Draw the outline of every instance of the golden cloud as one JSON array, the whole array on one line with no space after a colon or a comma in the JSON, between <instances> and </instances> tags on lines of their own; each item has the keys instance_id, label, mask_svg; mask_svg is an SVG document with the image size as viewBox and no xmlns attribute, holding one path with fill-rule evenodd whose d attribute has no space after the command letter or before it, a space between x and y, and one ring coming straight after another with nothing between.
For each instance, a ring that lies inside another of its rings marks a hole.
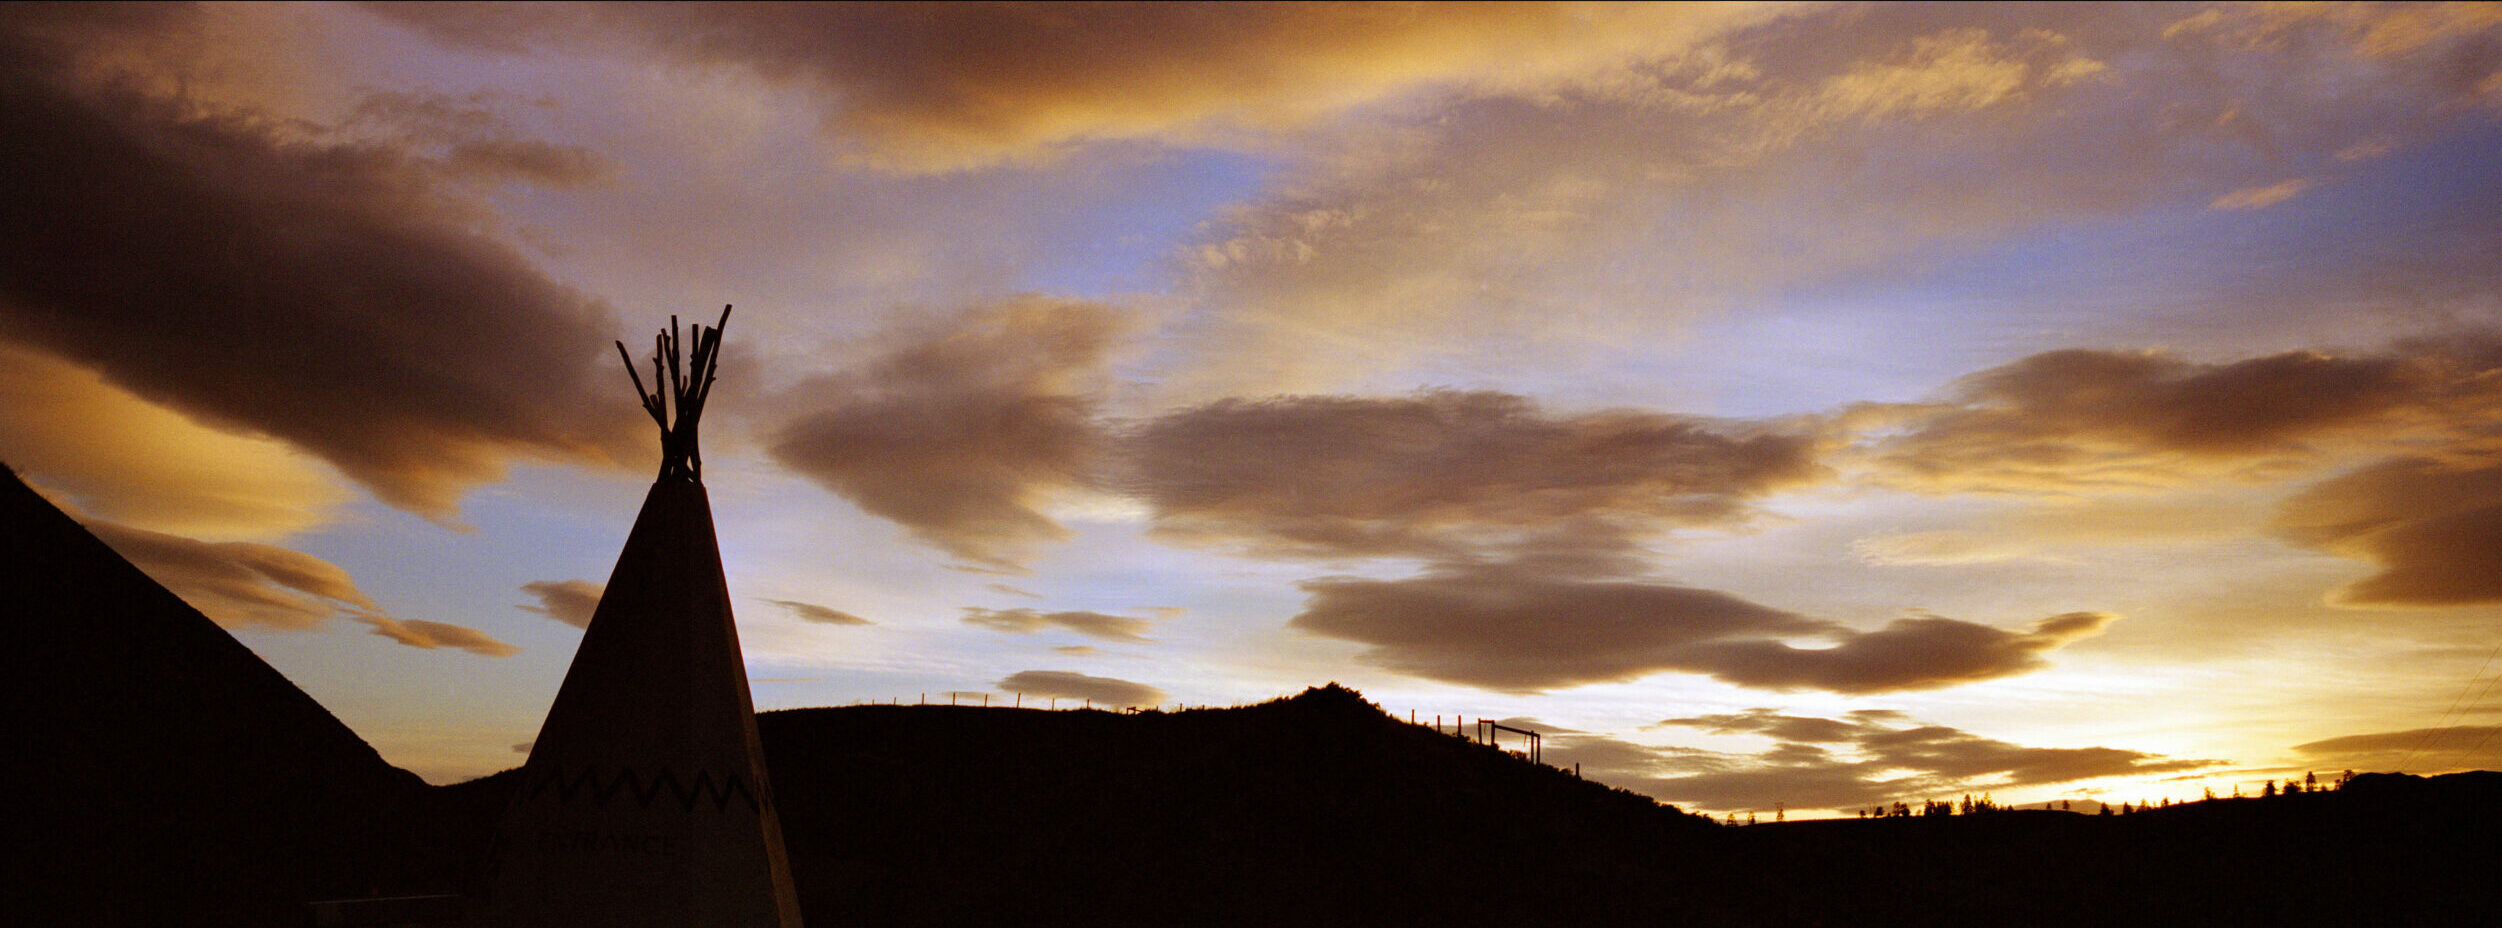
<instances>
[{"instance_id":1,"label":"golden cloud","mask_svg":"<svg viewBox=\"0 0 2502 928\"><path fill-rule=\"evenodd\" d=\"M223 432L141 399L106 382L95 370L0 342L0 457L37 483L76 499L81 510L98 519L170 534L228 540L274 540L324 523L349 494L323 466L280 443Z\"/></svg>"}]
</instances>

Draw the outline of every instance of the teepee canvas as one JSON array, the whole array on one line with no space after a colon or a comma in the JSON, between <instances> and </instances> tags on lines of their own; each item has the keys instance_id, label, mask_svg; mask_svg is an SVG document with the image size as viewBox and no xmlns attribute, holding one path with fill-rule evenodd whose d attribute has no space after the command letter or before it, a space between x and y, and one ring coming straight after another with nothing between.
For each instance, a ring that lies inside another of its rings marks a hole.
<instances>
[{"instance_id":1,"label":"teepee canvas","mask_svg":"<svg viewBox=\"0 0 2502 928\"><path fill-rule=\"evenodd\" d=\"M652 358L653 387L634 380L663 435L662 471L647 495L573 662L529 755L501 830L492 894L484 903L484 923L495 926L797 928L800 919L760 745L695 440L698 418L713 378L721 327L693 326L694 343L683 366L674 318Z\"/></svg>"}]
</instances>

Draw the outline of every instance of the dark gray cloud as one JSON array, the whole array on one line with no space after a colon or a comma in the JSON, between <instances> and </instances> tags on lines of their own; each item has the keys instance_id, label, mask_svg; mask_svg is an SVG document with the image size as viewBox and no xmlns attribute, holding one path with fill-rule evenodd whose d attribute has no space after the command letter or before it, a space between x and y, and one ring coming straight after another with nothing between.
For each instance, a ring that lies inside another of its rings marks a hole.
<instances>
[{"instance_id":1,"label":"dark gray cloud","mask_svg":"<svg viewBox=\"0 0 2502 928\"><path fill-rule=\"evenodd\" d=\"M1136 431L1131 444L1131 489L1151 506L1156 534L1181 541L1238 545L1262 554L1307 557L1414 556L1445 558L1487 551L1601 559L1622 557L1634 539L1675 527L1729 523L1744 518L1757 496L1825 477L1807 437L1725 429L1684 417L1627 411L1552 416L1522 397L1490 392L1432 392L1404 398L1297 397L1223 401L1157 418Z\"/></svg>"},{"instance_id":2,"label":"dark gray cloud","mask_svg":"<svg viewBox=\"0 0 2502 928\"><path fill-rule=\"evenodd\" d=\"M637 446L633 409L612 383L603 353L615 327L604 306L547 278L515 251L478 231L475 210L443 194L439 164L388 144L315 142L247 111L211 111L193 103L145 96L124 83L89 79L77 56L177 43L192 19L177 10L149 16L108 9L62 8L0 20L0 156L0 173L11 178L0 215L0 321L16 340L92 367L133 393L224 427L273 435L326 459L394 505L444 519L465 487L497 478L511 458L601 461Z\"/></svg>"},{"instance_id":3,"label":"dark gray cloud","mask_svg":"<svg viewBox=\"0 0 2502 928\"><path fill-rule=\"evenodd\" d=\"M521 607L578 628L588 628L604 590L604 585L576 579L558 581L535 581L524 584L521 589L537 598L540 603Z\"/></svg>"},{"instance_id":4,"label":"dark gray cloud","mask_svg":"<svg viewBox=\"0 0 2502 928\"><path fill-rule=\"evenodd\" d=\"M2099 633L2118 617L2101 612L2073 612L2041 619L2023 633L1933 615L1896 619L1876 631L1832 633L1833 646L1803 649L1772 638L1699 643L1686 659L1721 680L1744 686L1777 690L1810 688L1852 693L1929 689L2020 674L2047 665L2041 656L2073 641Z\"/></svg>"},{"instance_id":5,"label":"dark gray cloud","mask_svg":"<svg viewBox=\"0 0 2502 928\"><path fill-rule=\"evenodd\" d=\"M1167 694L1153 686L1110 678L1096 677L1074 672L1028 670L1010 675L995 684L1004 692L1077 700L1088 700L1099 707L1114 708L1155 705L1163 701Z\"/></svg>"},{"instance_id":6,"label":"dark gray cloud","mask_svg":"<svg viewBox=\"0 0 2502 928\"><path fill-rule=\"evenodd\" d=\"M1589 580L1484 565L1447 568L1404 580L1322 579L1300 584L1310 596L1291 628L1367 645L1359 659L1404 674L1516 693L1630 679L1665 672L1702 673L1737 685L1779 690L1814 689L1859 693L1938 688L2021 673L2042 666L2041 654L2102 629L2113 617L2099 613L2074 613L2044 619L2024 633L1934 616L1899 619L1876 631L1864 632L1752 603L1726 593L1638 580ZM1822 649L1793 646L1790 638L1832 642Z\"/></svg>"},{"instance_id":7,"label":"dark gray cloud","mask_svg":"<svg viewBox=\"0 0 2502 928\"><path fill-rule=\"evenodd\" d=\"M1154 624L1155 619L1106 614L1088 611L1070 611L1044 612L1024 608L1002 610L968 607L963 610L966 624L1019 634L1030 634L1052 628L1060 628L1103 639L1135 643L1150 641L1142 634Z\"/></svg>"},{"instance_id":8,"label":"dark gray cloud","mask_svg":"<svg viewBox=\"0 0 2502 928\"><path fill-rule=\"evenodd\" d=\"M796 617L811 622L840 625L866 625L875 624L868 620L849 613L816 604L791 600L771 599L766 601L781 607Z\"/></svg>"},{"instance_id":9,"label":"dark gray cloud","mask_svg":"<svg viewBox=\"0 0 2502 928\"><path fill-rule=\"evenodd\" d=\"M815 409L782 427L769 449L776 460L868 511L906 526L915 536L974 566L1016 571L1021 554L1068 532L1039 508L1053 495L1086 487L1093 481L1103 444L1096 415L1102 367L1121 319L1103 305L1026 298L969 313L938 330L917 333L860 369L809 384L794 401Z\"/></svg>"},{"instance_id":10,"label":"dark gray cloud","mask_svg":"<svg viewBox=\"0 0 2502 928\"><path fill-rule=\"evenodd\" d=\"M1584 775L1697 809L1770 812L1777 803L1792 809L1853 809L1900 801L1913 802L2024 787L2039 787L2109 776L2163 773L2214 767L2221 761L2172 758L2113 748L2036 748L1993 739L1949 727L1925 724L1894 710L1860 710L1836 719L1784 715L1770 708L1666 720L1660 725L1697 729L1717 734L1760 735L1775 740L1769 748L1751 754L1644 745L1602 735L1571 733L1548 736L1543 749L1549 763L1581 764Z\"/></svg>"}]
</instances>

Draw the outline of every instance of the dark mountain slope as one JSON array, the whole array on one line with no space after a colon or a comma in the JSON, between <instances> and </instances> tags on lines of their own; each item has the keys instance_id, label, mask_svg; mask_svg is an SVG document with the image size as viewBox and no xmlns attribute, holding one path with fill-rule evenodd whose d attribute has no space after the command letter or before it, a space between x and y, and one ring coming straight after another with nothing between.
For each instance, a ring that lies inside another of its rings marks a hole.
<instances>
[{"instance_id":1,"label":"dark mountain slope","mask_svg":"<svg viewBox=\"0 0 2502 928\"><path fill-rule=\"evenodd\" d=\"M1643 798L1390 718L1356 694L1335 685L1253 707L1125 715L959 707L854 707L769 713L760 720L807 920L812 926L986 924L1386 925L1407 923L1568 924L1621 912L1640 896L1670 902L1671 866L1711 825Z\"/></svg>"},{"instance_id":2,"label":"dark mountain slope","mask_svg":"<svg viewBox=\"0 0 2502 928\"><path fill-rule=\"evenodd\" d=\"M1969 816L1814 822L1730 830L1726 857L1731 907L1760 925L2107 926L2430 926L2502 924L2502 773L2480 772L2429 778L2367 773L2341 791L2192 803L2127 815L2095 816L2043 811L2002 811Z\"/></svg>"},{"instance_id":3,"label":"dark mountain slope","mask_svg":"<svg viewBox=\"0 0 2502 928\"><path fill-rule=\"evenodd\" d=\"M306 898L364 892L386 846L374 823L424 796L418 778L389 765L348 728L226 632L139 571L10 473L0 477L0 689L9 718L4 787L10 800L5 883L12 923L100 925L268 925L298 922Z\"/></svg>"},{"instance_id":4,"label":"dark mountain slope","mask_svg":"<svg viewBox=\"0 0 2502 928\"><path fill-rule=\"evenodd\" d=\"M859 706L764 713L758 721L805 918L811 927L992 925L1256 926L1535 925L1622 924L1672 916L1688 923L1705 892L1690 863L1722 829L1653 801L1389 717L1351 691L1333 685L1249 707L1127 714L940 706ZM508 773L447 789L483 815L510 786Z\"/></svg>"}]
</instances>

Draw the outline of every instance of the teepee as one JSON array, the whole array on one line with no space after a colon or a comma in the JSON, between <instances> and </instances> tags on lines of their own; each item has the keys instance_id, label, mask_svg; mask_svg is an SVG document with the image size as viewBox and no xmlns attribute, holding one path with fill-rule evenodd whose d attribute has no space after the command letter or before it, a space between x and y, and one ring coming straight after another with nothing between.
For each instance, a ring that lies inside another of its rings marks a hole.
<instances>
[{"instance_id":1,"label":"teepee","mask_svg":"<svg viewBox=\"0 0 2502 928\"><path fill-rule=\"evenodd\" d=\"M797 928L801 922L758 736L697 449L697 424L713 379L726 307L716 327L692 326L692 350L682 353L676 318L656 340L649 390L628 357L627 370L662 435L663 461L549 714L532 748L499 833L491 896L483 904L483 924L513 928Z\"/></svg>"}]
</instances>

